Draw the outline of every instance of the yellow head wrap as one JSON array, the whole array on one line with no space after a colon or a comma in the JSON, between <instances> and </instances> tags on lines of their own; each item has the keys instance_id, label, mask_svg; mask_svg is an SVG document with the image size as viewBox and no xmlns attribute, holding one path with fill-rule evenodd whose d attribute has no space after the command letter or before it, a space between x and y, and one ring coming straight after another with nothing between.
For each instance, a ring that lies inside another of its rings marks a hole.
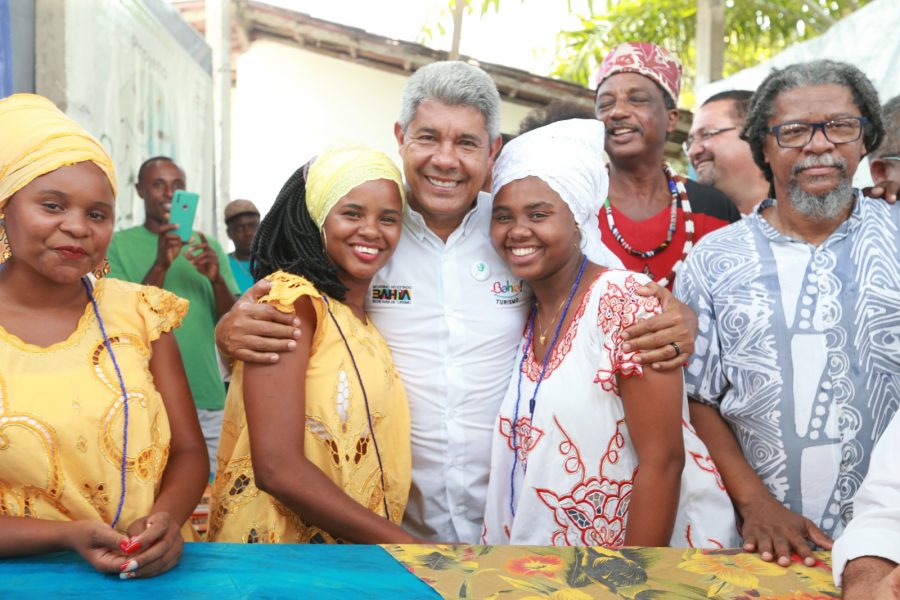
<instances>
[{"instance_id":1,"label":"yellow head wrap","mask_svg":"<svg viewBox=\"0 0 900 600\"><path fill-rule=\"evenodd\" d=\"M0 212L11 196L35 179L61 167L92 160L106 175L115 197L116 191L116 181L113 163L103 146L77 123L62 112L49 100L41 96L30 94L18 94L0 100L0 167ZM0 263L10 257L5 224L0 220Z\"/></svg>"},{"instance_id":2,"label":"yellow head wrap","mask_svg":"<svg viewBox=\"0 0 900 600\"><path fill-rule=\"evenodd\" d=\"M116 181L114 167L111 159L99 141L61 111L49 100L41 96L30 94L17 94L0 100L0 166L0 211L11 196L36 178L62 167L86 161L92 161L105 173L115 196L116 192Z\"/></svg>"},{"instance_id":3,"label":"yellow head wrap","mask_svg":"<svg viewBox=\"0 0 900 600\"><path fill-rule=\"evenodd\" d=\"M397 166L382 152L360 145L340 145L328 148L315 159L309 170L306 183L306 202L309 214L320 230L328 214L335 204L356 187L366 182L381 179L389 180L395 182L399 188L404 212L406 207L405 189Z\"/></svg>"}]
</instances>

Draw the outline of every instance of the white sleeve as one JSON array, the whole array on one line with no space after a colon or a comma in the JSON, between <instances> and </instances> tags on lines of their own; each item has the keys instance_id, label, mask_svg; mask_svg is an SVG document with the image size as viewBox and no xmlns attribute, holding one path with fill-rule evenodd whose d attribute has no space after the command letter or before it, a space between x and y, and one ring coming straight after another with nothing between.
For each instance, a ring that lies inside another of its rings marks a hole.
<instances>
[{"instance_id":1,"label":"white sleeve","mask_svg":"<svg viewBox=\"0 0 900 600\"><path fill-rule=\"evenodd\" d=\"M854 517L833 547L832 556L832 570L836 586L840 586L843 571L848 561L865 556L873 556L900 563L900 419L895 415L873 450L867 474L853 501Z\"/></svg>"}]
</instances>

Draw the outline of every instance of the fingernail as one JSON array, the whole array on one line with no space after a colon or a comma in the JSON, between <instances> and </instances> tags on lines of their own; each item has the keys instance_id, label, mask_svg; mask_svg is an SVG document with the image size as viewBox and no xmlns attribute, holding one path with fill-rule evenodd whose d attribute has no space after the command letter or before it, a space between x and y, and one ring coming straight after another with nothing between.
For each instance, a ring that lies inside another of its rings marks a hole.
<instances>
[{"instance_id":1,"label":"fingernail","mask_svg":"<svg viewBox=\"0 0 900 600\"><path fill-rule=\"evenodd\" d=\"M292 322L292 325L295 327L299 327L301 323L299 319L300 318L294 318Z\"/></svg>"},{"instance_id":2,"label":"fingernail","mask_svg":"<svg viewBox=\"0 0 900 600\"><path fill-rule=\"evenodd\" d=\"M136 573L132 571L133 572L124 572L119 575L120 580L123 580L132 579L136 577Z\"/></svg>"},{"instance_id":3,"label":"fingernail","mask_svg":"<svg viewBox=\"0 0 900 600\"><path fill-rule=\"evenodd\" d=\"M127 549L129 545L130 541L126 539L119 542L119 547L122 551L123 552L127 553L128 551Z\"/></svg>"},{"instance_id":4,"label":"fingernail","mask_svg":"<svg viewBox=\"0 0 900 600\"><path fill-rule=\"evenodd\" d=\"M624 331L621 334L622 339L626 339L626 340L630 338L630 334L628 332Z\"/></svg>"},{"instance_id":5,"label":"fingernail","mask_svg":"<svg viewBox=\"0 0 900 600\"><path fill-rule=\"evenodd\" d=\"M131 559L122 565L120 569L121 573L128 573L137 570L138 564L135 559Z\"/></svg>"},{"instance_id":6,"label":"fingernail","mask_svg":"<svg viewBox=\"0 0 900 600\"><path fill-rule=\"evenodd\" d=\"M125 549L126 554L131 554L141 549L141 544L138 540L134 540L129 543Z\"/></svg>"},{"instance_id":7,"label":"fingernail","mask_svg":"<svg viewBox=\"0 0 900 600\"><path fill-rule=\"evenodd\" d=\"M626 352L632 351L631 350L632 346L630 345L632 344L625 342L622 346L622 350Z\"/></svg>"},{"instance_id":8,"label":"fingernail","mask_svg":"<svg viewBox=\"0 0 900 600\"><path fill-rule=\"evenodd\" d=\"M288 342L288 349L291 350L295 349L296 347L296 342L292 340Z\"/></svg>"},{"instance_id":9,"label":"fingernail","mask_svg":"<svg viewBox=\"0 0 900 600\"><path fill-rule=\"evenodd\" d=\"M301 332L299 329L295 329L294 331L293 329L292 335L296 338L302 337L301 336Z\"/></svg>"},{"instance_id":10,"label":"fingernail","mask_svg":"<svg viewBox=\"0 0 900 600\"><path fill-rule=\"evenodd\" d=\"M769 552L762 552L761 554L761 558L764 560L771 560L772 558L772 554Z\"/></svg>"}]
</instances>

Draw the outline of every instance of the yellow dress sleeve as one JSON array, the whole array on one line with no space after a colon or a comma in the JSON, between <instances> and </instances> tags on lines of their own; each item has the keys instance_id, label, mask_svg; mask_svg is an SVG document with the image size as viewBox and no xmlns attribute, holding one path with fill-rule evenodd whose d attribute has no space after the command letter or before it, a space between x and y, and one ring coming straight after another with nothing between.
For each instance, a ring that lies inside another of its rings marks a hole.
<instances>
[{"instance_id":1,"label":"yellow dress sleeve","mask_svg":"<svg viewBox=\"0 0 900 600\"><path fill-rule=\"evenodd\" d=\"M139 299L137 309L145 324L149 342L157 340L164 333L169 332L180 325L189 308L189 301L170 292L153 286L140 286Z\"/></svg>"},{"instance_id":2,"label":"yellow dress sleeve","mask_svg":"<svg viewBox=\"0 0 900 600\"><path fill-rule=\"evenodd\" d=\"M259 303L266 303L270 304L283 313L294 313L294 302L301 296L308 296L319 299L321 296L312 283L303 277L279 271L266 277L272 284L272 288L268 294L260 299Z\"/></svg>"}]
</instances>

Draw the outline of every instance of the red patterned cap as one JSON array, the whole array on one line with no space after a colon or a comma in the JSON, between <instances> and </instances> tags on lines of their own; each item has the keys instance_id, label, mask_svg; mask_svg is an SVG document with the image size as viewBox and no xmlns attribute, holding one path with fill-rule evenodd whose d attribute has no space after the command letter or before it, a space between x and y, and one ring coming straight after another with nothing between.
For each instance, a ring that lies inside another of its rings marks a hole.
<instances>
[{"instance_id":1,"label":"red patterned cap","mask_svg":"<svg viewBox=\"0 0 900 600\"><path fill-rule=\"evenodd\" d=\"M645 76L651 79L665 90L677 104L680 88L680 80L682 72L682 66L674 55L666 49L651 43L643 42L629 42L615 47L607 54L595 75L595 89L610 76L622 72L634 72Z\"/></svg>"}]
</instances>

